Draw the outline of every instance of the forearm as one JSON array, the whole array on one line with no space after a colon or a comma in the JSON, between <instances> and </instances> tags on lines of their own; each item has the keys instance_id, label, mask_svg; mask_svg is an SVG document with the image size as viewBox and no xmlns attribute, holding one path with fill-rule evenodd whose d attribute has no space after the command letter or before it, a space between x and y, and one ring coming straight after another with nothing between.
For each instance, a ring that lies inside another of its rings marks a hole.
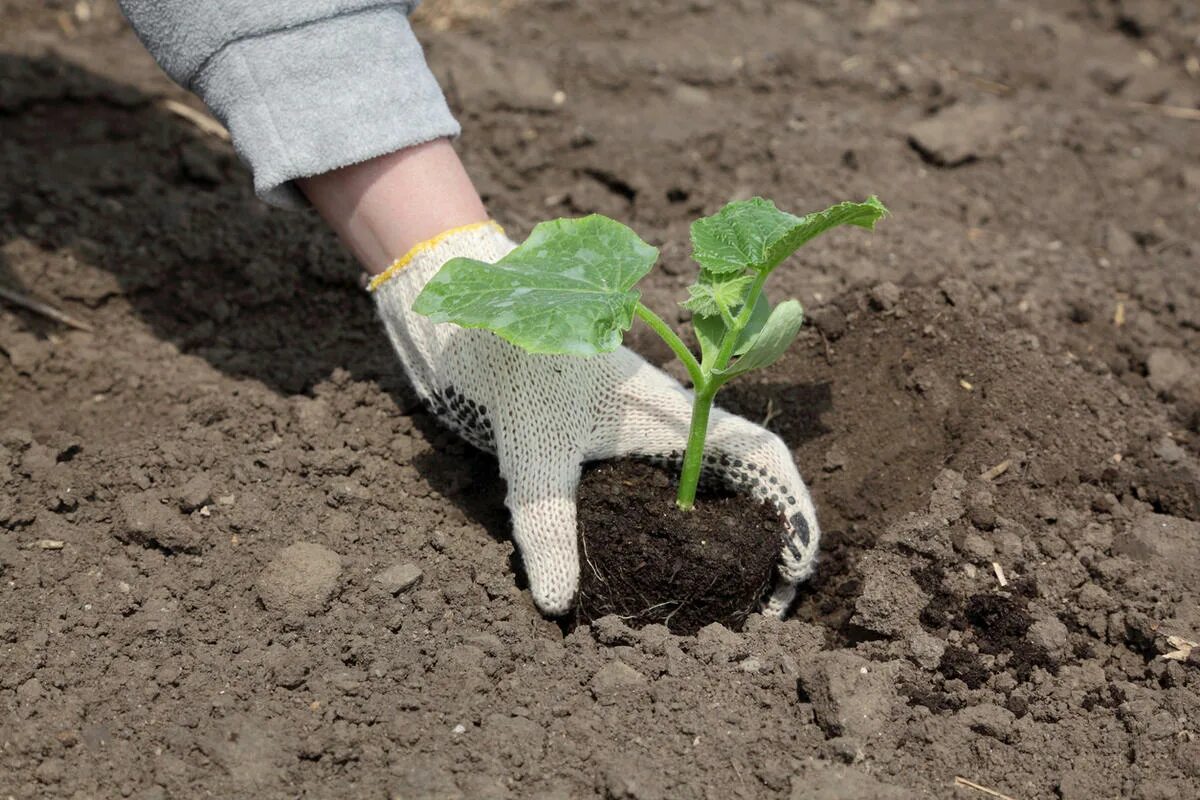
<instances>
[{"instance_id":1,"label":"forearm","mask_svg":"<svg viewBox=\"0 0 1200 800\"><path fill-rule=\"evenodd\" d=\"M449 140L439 139L297 181L299 188L369 273L378 274L417 244L450 229L488 219L487 211Z\"/></svg>"},{"instance_id":2,"label":"forearm","mask_svg":"<svg viewBox=\"0 0 1200 800\"><path fill-rule=\"evenodd\" d=\"M200 2L193 0L120 0L124 11L158 62L178 83L195 92L230 131L235 149L252 170L256 192L268 202L291 208L305 203L294 181L457 133L458 129L407 19L414 0L303 0Z\"/></svg>"}]
</instances>

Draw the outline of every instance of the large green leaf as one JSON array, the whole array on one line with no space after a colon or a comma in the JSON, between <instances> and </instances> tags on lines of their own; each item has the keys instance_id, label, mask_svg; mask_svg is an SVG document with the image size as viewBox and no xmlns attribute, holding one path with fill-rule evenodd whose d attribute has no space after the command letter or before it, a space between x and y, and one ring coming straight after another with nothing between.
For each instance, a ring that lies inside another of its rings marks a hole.
<instances>
[{"instance_id":1,"label":"large green leaf","mask_svg":"<svg viewBox=\"0 0 1200 800\"><path fill-rule=\"evenodd\" d=\"M413 305L414 310L437 322L452 322L464 327L489 329L506 340L532 353L586 356L614 350L620 345L623 332L629 328L641 293L631 288L651 269L659 251L639 238L628 226L597 214L578 219L561 219L538 224L526 241L493 265L464 257L451 260L429 281Z\"/></svg>"},{"instance_id":2,"label":"large green leaf","mask_svg":"<svg viewBox=\"0 0 1200 800\"><path fill-rule=\"evenodd\" d=\"M728 367L714 373L726 380L747 371L768 366L781 357L794 340L803 322L804 315L801 304L793 299L788 299L774 308L765 324L738 360Z\"/></svg>"},{"instance_id":3,"label":"large green leaf","mask_svg":"<svg viewBox=\"0 0 1200 800\"><path fill-rule=\"evenodd\" d=\"M835 227L848 224L870 229L888 211L877 198L871 197L863 203L844 202L822 211L798 217L778 209L773 202L760 198L730 203L714 215L692 222L693 258L706 270L720 274L738 272L745 270L770 271L801 246L822 233Z\"/></svg>"},{"instance_id":4,"label":"large green leaf","mask_svg":"<svg viewBox=\"0 0 1200 800\"><path fill-rule=\"evenodd\" d=\"M701 350L702 364L711 365L719 351L727 329L723 319L719 315L711 316L693 315L693 325ZM765 292L760 292L748 323L741 333L732 353L735 356L741 355L752 343L754 339L770 317L771 307ZM740 304L732 310L735 316L741 311Z\"/></svg>"}]
</instances>

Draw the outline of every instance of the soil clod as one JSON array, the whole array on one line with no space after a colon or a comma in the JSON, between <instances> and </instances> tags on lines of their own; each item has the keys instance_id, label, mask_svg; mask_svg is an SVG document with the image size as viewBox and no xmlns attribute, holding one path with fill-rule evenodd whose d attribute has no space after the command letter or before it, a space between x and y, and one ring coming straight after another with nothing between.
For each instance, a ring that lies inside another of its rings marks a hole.
<instances>
[{"instance_id":1,"label":"soil clod","mask_svg":"<svg viewBox=\"0 0 1200 800\"><path fill-rule=\"evenodd\" d=\"M377 575L374 580L378 583L389 593L395 595L409 590L421 580L423 572L418 566L412 563L405 563L393 565Z\"/></svg>"},{"instance_id":2,"label":"soil clod","mask_svg":"<svg viewBox=\"0 0 1200 800\"><path fill-rule=\"evenodd\" d=\"M257 586L259 599L268 610L275 611L309 613L317 611L324 607L335 590L342 567L340 555L327 548L314 543L298 542L283 549L275 559L260 574Z\"/></svg>"},{"instance_id":3,"label":"soil clod","mask_svg":"<svg viewBox=\"0 0 1200 800\"><path fill-rule=\"evenodd\" d=\"M745 496L725 492L701 493L694 509L686 513L675 505L675 484L663 469L643 462L625 461L598 464L587 469L579 486L578 517L582 571L577 617L585 622L615 613L632 627L661 622L676 634L692 634L713 621L739 630L748 615L756 610L771 581L785 522L773 508Z\"/></svg>"}]
</instances>

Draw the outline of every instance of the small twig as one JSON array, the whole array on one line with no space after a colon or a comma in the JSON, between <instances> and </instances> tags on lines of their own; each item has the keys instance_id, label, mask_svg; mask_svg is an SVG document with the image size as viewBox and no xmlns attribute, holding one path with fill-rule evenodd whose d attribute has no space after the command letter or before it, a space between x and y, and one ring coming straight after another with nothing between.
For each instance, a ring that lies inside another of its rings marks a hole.
<instances>
[{"instance_id":1,"label":"small twig","mask_svg":"<svg viewBox=\"0 0 1200 800\"><path fill-rule=\"evenodd\" d=\"M1007 96L1012 94L1015 90L1010 86L1000 82L976 76L969 76L969 79L980 88L1000 96Z\"/></svg>"},{"instance_id":2,"label":"small twig","mask_svg":"<svg viewBox=\"0 0 1200 800\"><path fill-rule=\"evenodd\" d=\"M37 545L40 549L47 550L61 550L65 547L65 542L61 540L43 539L42 540L38 540Z\"/></svg>"},{"instance_id":3,"label":"small twig","mask_svg":"<svg viewBox=\"0 0 1200 800\"><path fill-rule=\"evenodd\" d=\"M74 328L88 332L95 331L90 324L69 315L52 306L2 286L0 286L0 297L18 306Z\"/></svg>"},{"instance_id":4,"label":"small twig","mask_svg":"<svg viewBox=\"0 0 1200 800\"><path fill-rule=\"evenodd\" d=\"M771 421L781 415L783 413L775 409L772 397L768 397L767 405L764 418L761 424L764 428L768 427Z\"/></svg>"},{"instance_id":5,"label":"small twig","mask_svg":"<svg viewBox=\"0 0 1200 800\"><path fill-rule=\"evenodd\" d=\"M1001 565L997 562L992 562L993 570L999 584L1002 588L1008 586L1008 581Z\"/></svg>"},{"instance_id":6,"label":"small twig","mask_svg":"<svg viewBox=\"0 0 1200 800\"><path fill-rule=\"evenodd\" d=\"M983 472L979 476L981 480L988 481L992 481L1004 474L1008 470L1011 465L1011 459L1006 459Z\"/></svg>"},{"instance_id":7,"label":"small twig","mask_svg":"<svg viewBox=\"0 0 1200 800\"><path fill-rule=\"evenodd\" d=\"M961 776L955 776L954 782L956 786L961 786L972 789L1000 800L1017 800L1008 795L981 785Z\"/></svg>"},{"instance_id":8,"label":"small twig","mask_svg":"<svg viewBox=\"0 0 1200 800\"><path fill-rule=\"evenodd\" d=\"M73 39L77 37L79 33L70 15L63 11L57 13L56 19L64 35L69 39Z\"/></svg>"},{"instance_id":9,"label":"small twig","mask_svg":"<svg viewBox=\"0 0 1200 800\"><path fill-rule=\"evenodd\" d=\"M178 101L168 98L163 98L160 105L166 110L188 121L202 131L226 142L230 141L230 134L221 124L214 119Z\"/></svg>"},{"instance_id":10,"label":"small twig","mask_svg":"<svg viewBox=\"0 0 1200 800\"><path fill-rule=\"evenodd\" d=\"M1175 239L1168 239L1161 242L1151 248L1150 252L1157 255L1162 253L1170 249L1175 248L1181 250L1185 254L1189 252L1189 242L1177 238Z\"/></svg>"},{"instance_id":11,"label":"small twig","mask_svg":"<svg viewBox=\"0 0 1200 800\"><path fill-rule=\"evenodd\" d=\"M730 757L730 763L734 770L734 771L738 778L740 784L745 785L745 781L741 771L736 761L733 757Z\"/></svg>"},{"instance_id":12,"label":"small twig","mask_svg":"<svg viewBox=\"0 0 1200 800\"><path fill-rule=\"evenodd\" d=\"M833 362L831 348L828 339L822 330L818 329L818 332L822 341L824 349L824 357L828 365L832 366Z\"/></svg>"},{"instance_id":13,"label":"small twig","mask_svg":"<svg viewBox=\"0 0 1200 800\"><path fill-rule=\"evenodd\" d=\"M1154 111L1164 116L1172 118L1193 121L1200 121L1200 109L1155 103L1149 103L1137 101L1129 101L1128 105L1133 108Z\"/></svg>"}]
</instances>

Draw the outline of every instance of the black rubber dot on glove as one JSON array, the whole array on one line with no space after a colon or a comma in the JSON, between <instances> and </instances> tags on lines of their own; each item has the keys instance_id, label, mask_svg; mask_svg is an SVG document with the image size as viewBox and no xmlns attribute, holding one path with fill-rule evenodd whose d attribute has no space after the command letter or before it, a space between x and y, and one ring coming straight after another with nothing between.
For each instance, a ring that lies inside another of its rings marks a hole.
<instances>
[{"instance_id":1,"label":"black rubber dot on glove","mask_svg":"<svg viewBox=\"0 0 1200 800\"><path fill-rule=\"evenodd\" d=\"M447 386L441 393L432 395L428 403L431 411L442 423L473 445L489 452L495 452L495 437L490 420L481 413L485 407L464 396L455 386ZM447 402L442 402L441 398L446 398Z\"/></svg>"}]
</instances>

